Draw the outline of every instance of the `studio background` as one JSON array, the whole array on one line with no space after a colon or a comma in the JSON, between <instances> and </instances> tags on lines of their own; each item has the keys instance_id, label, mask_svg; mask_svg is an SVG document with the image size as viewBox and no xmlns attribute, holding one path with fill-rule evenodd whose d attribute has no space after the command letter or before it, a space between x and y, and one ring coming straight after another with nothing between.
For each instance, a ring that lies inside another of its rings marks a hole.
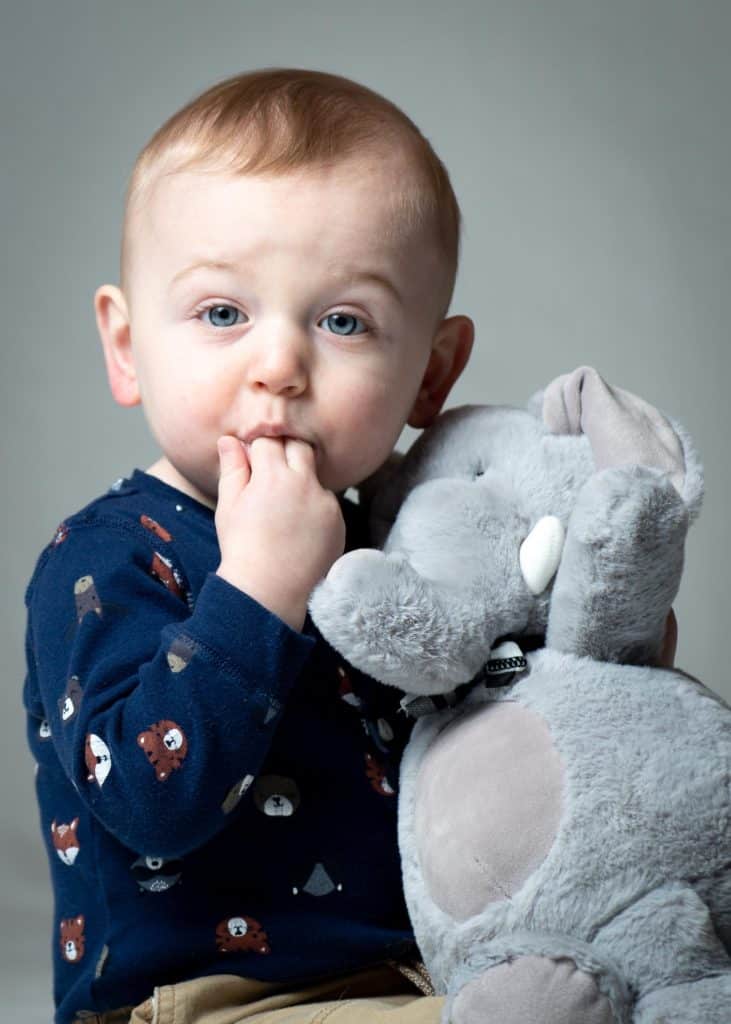
<instances>
[{"instance_id":1,"label":"studio background","mask_svg":"<svg viewBox=\"0 0 731 1024\"><path fill-rule=\"evenodd\" d=\"M729 699L727 589L731 571L726 525L729 504L731 237L729 98L731 94L731 3L708 0L550 0L546 3L399 0L279 2L268 0L154 0L150 3L68 0L29 0L4 7L0 24L2 292L2 443L5 489L3 615L4 683L0 697L2 841L0 872L0 977L5 1019L41 1024L51 1018L52 902L33 793L33 763L26 746L22 708L24 611L22 595L38 555L60 521L135 467L145 468L158 457L140 411L117 408L108 393L91 304L97 285L117 281L123 190L135 156L159 124L196 93L230 74L265 66L303 66L347 75L385 94L403 108L431 141L450 172L464 217L461 267L451 313L468 313L476 323L475 354L448 404L523 401L552 377L584 363L678 418L693 433L705 464L707 501L689 540L684 581L676 606L681 631L677 662ZM407 429L401 448L417 435Z\"/></svg>"}]
</instances>

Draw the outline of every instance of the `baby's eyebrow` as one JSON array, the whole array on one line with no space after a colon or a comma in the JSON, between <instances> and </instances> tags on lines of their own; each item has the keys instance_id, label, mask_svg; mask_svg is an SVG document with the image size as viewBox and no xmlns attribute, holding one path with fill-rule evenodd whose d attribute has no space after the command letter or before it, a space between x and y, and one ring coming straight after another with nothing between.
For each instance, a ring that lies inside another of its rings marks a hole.
<instances>
[{"instance_id":1,"label":"baby's eyebrow","mask_svg":"<svg viewBox=\"0 0 731 1024\"><path fill-rule=\"evenodd\" d=\"M169 288L172 290L180 281L194 272L201 269L235 271L239 269L236 264L230 261L207 259L203 259L195 262L182 269L175 274L170 282Z\"/></svg>"},{"instance_id":2,"label":"baby's eyebrow","mask_svg":"<svg viewBox=\"0 0 731 1024\"><path fill-rule=\"evenodd\" d=\"M362 281L376 283L389 292L399 304L404 305L403 297L396 286L386 275L374 270L344 268L332 269L332 276L347 285ZM170 291L184 278L201 269L228 271L240 271L238 265L232 261L211 259L202 259L191 264L177 272L170 281Z\"/></svg>"},{"instance_id":3,"label":"baby's eyebrow","mask_svg":"<svg viewBox=\"0 0 731 1024\"><path fill-rule=\"evenodd\" d=\"M386 275L374 270L356 269L342 269L339 271L334 271L333 276L342 280L343 283L348 285L361 281L375 283L389 291L399 304L403 305L403 298L394 283Z\"/></svg>"}]
</instances>

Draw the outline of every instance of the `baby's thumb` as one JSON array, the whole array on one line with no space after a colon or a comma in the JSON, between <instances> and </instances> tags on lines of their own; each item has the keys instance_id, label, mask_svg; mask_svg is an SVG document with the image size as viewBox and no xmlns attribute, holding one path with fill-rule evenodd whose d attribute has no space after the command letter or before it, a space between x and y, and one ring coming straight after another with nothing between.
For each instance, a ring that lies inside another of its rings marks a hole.
<instances>
[{"instance_id":1,"label":"baby's thumb","mask_svg":"<svg viewBox=\"0 0 731 1024\"><path fill-rule=\"evenodd\" d=\"M218 438L217 445L219 461L218 502L232 500L248 482L250 475L250 469L248 460L244 447L236 437L229 435L225 435Z\"/></svg>"}]
</instances>

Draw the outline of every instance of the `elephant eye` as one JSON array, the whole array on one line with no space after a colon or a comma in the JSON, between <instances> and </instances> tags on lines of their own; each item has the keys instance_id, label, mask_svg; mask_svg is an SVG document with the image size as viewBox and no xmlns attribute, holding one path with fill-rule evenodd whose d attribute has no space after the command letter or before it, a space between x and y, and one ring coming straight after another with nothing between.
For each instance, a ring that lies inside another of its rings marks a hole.
<instances>
[{"instance_id":1,"label":"elephant eye","mask_svg":"<svg viewBox=\"0 0 731 1024\"><path fill-rule=\"evenodd\" d=\"M478 464L475 468L473 472L473 479L484 475L484 469L482 465Z\"/></svg>"}]
</instances>

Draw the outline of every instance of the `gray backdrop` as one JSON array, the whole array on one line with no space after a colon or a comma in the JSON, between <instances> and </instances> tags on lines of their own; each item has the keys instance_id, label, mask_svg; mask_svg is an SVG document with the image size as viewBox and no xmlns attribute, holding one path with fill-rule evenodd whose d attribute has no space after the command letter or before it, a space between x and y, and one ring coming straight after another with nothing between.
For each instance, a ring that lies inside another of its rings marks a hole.
<instances>
[{"instance_id":1,"label":"gray backdrop","mask_svg":"<svg viewBox=\"0 0 731 1024\"><path fill-rule=\"evenodd\" d=\"M707 500L689 544L686 576L677 604L680 627L679 663L731 698L724 648L728 619L725 602L731 559L724 535L729 499L729 354L731 205L728 192L731 5L723 0L547 0L543 3L415 0L284 0L153 0L147 4L106 0L26 0L3 5L0 38L2 277L2 444L7 501L3 628L5 666L0 711L4 768L0 776L3 815L0 899L3 1018L38 1024L50 1018L51 900L33 796L33 764L26 748L20 698L23 677L23 591L37 555L59 521L134 467L146 468L157 456L139 411L117 408L107 392L91 302L97 284L116 280L123 187L136 153L162 120L200 90L230 73L268 65L295 65L344 73L390 96L412 116L448 165L466 221L461 269L452 311L470 314L477 324L476 351L450 402L521 401L553 376L582 363L593 364L612 382L636 391L683 421L697 439L706 466Z\"/></svg>"}]
</instances>

